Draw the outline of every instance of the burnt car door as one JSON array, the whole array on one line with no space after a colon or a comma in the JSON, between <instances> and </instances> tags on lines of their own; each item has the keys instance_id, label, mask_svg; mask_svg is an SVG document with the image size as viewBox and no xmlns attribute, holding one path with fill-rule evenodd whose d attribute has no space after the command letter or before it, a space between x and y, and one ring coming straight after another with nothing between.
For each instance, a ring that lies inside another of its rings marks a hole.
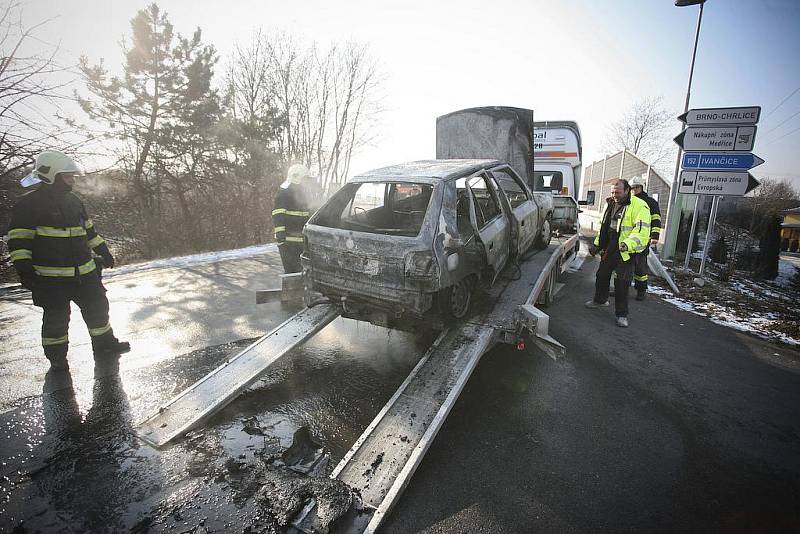
<instances>
[{"instance_id":1,"label":"burnt car door","mask_svg":"<svg viewBox=\"0 0 800 534\"><path fill-rule=\"evenodd\" d=\"M489 176L484 173L470 177L465 180L465 185L470 207L470 220L476 235L483 247L486 258L486 264L491 270L493 275L491 282L493 283L505 266L510 256L511 235L510 228L510 222L502 207L497 193L489 182Z\"/></svg>"},{"instance_id":2,"label":"burnt car door","mask_svg":"<svg viewBox=\"0 0 800 534\"><path fill-rule=\"evenodd\" d=\"M522 254L532 246L538 233L538 207L530 191L519 176L507 165L493 168L490 172L501 190L502 199L507 201L507 206L511 213L515 228L513 232L516 247L515 254Z\"/></svg>"}]
</instances>

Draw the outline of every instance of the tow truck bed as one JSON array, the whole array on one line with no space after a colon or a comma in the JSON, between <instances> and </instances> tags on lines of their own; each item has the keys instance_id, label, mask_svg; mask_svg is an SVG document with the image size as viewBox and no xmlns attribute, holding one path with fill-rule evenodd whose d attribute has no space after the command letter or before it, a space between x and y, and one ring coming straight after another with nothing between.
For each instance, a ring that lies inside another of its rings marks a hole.
<instances>
[{"instance_id":1,"label":"tow truck bed","mask_svg":"<svg viewBox=\"0 0 800 534\"><path fill-rule=\"evenodd\" d=\"M575 259L577 236L553 240L547 249L535 253L518 265L518 269L508 268L501 279L475 303L469 317L445 329L330 475L347 483L361 495L365 513L353 515L345 530L371 532L377 528L399 498L481 358L498 342L516 343L527 337L553 358L564 354L564 348L548 334L548 316L533 306L537 303L549 304L559 286L556 280ZM136 427L137 436L151 445L160 447L194 427L230 402L274 363L317 333L340 314L340 308L331 304L322 304L300 312L235 356L172 400ZM315 506L311 501L293 524L300 531L311 532L315 523Z\"/></svg>"}]
</instances>

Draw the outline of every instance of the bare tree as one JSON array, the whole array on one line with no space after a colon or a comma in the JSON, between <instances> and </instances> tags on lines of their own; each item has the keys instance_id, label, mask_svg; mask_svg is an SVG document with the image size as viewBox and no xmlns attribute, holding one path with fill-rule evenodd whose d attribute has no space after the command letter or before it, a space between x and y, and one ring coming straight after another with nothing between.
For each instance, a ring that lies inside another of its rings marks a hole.
<instances>
[{"instance_id":1,"label":"bare tree","mask_svg":"<svg viewBox=\"0 0 800 534\"><path fill-rule=\"evenodd\" d=\"M349 43L343 45L335 44L323 52L315 45L304 45L283 33L268 35L258 32L247 47L238 47L231 58L227 86L236 92L241 115L251 109L271 110L271 115L277 119L278 130L274 148L286 165L295 162L303 162L318 173L321 186L327 190L346 181L352 155L372 138L373 132L370 128L380 111L378 91L381 83L381 77L365 46Z\"/></svg>"},{"instance_id":2,"label":"bare tree","mask_svg":"<svg viewBox=\"0 0 800 534\"><path fill-rule=\"evenodd\" d=\"M56 59L59 52L59 45L47 45L39 36L44 33L47 25L52 19L45 20L32 25L26 25L23 21L22 3L13 0L0 5L0 178L5 179L17 175L20 170L30 164L38 153L45 149L53 147L68 151L81 143L72 137L75 132L71 126L59 121L58 116L61 101L70 97L62 92L74 79L67 67L59 65ZM32 48L42 49L43 45L47 52L43 54L32 52Z\"/></svg>"},{"instance_id":3,"label":"bare tree","mask_svg":"<svg viewBox=\"0 0 800 534\"><path fill-rule=\"evenodd\" d=\"M635 103L624 115L621 119L613 123L608 128L602 149L608 153L612 153L626 149L648 163L658 168L669 162L670 156L675 156L675 147L669 135L669 129L675 122L674 115L665 109L662 96L644 98Z\"/></svg>"},{"instance_id":4,"label":"bare tree","mask_svg":"<svg viewBox=\"0 0 800 534\"><path fill-rule=\"evenodd\" d=\"M787 179L781 180L764 178L756 189L752 193L750 205L750 212L749 231L756 235L760 235L766 225L779 216L781 211L794 207L800 202L800 194Z\"/></svg>"}]
</instances>

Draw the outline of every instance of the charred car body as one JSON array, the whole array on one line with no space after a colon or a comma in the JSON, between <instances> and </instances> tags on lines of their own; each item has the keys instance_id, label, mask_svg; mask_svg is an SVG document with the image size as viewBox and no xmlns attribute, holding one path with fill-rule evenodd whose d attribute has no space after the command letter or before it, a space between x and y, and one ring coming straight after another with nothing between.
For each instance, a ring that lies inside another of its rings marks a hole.
<instances>
[{"instance_id":1,"label":"charred car body","mask_svg":"<svg viewBox=\"0 0 800 534\"><path fill-rule=\"evenodd\" d=\"M492 284L509 261L513 261L533 246L546 247L551 235L549 220L553 210L552 197L547 193L533 193L509 165L497 160L430 160L407 163L374 170L355 177L326 202L308 222L304 230L305 247L302 259L307 287L342 305L343 315L387 326L400 326L404 319L414 320L432 315L458 318L466 315L473 290L481 283Z\"/></svg>"}]
</instances>

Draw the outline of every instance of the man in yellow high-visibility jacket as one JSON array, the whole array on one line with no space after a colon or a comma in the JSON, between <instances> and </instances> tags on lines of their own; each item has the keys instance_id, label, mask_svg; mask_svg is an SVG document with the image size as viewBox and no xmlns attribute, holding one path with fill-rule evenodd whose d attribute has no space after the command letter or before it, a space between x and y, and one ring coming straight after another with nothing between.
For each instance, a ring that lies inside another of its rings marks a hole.
<instances>
[{"instance_id":1,"label":"man in yellow high-visibility jacket","mask_svg":"<svg viewBox=\"0 0 800 534\"><path fill-rule=\"evenodd\" d=\"M633 275L636 255L642 253L649 244L651 220L649 207L646 202L631 194L631 188L627 180L618 180L613 185L611 198L607 199L607 204L599 231L590 250L591 255L601 254L601 261L596 276L595 297L584 305L589 308L597 308L609 306L608 299L612 274L616 272L615 285L615 304L616 324L621 327L628 327L628 293Z\"/></svg>"}]
</instances>

